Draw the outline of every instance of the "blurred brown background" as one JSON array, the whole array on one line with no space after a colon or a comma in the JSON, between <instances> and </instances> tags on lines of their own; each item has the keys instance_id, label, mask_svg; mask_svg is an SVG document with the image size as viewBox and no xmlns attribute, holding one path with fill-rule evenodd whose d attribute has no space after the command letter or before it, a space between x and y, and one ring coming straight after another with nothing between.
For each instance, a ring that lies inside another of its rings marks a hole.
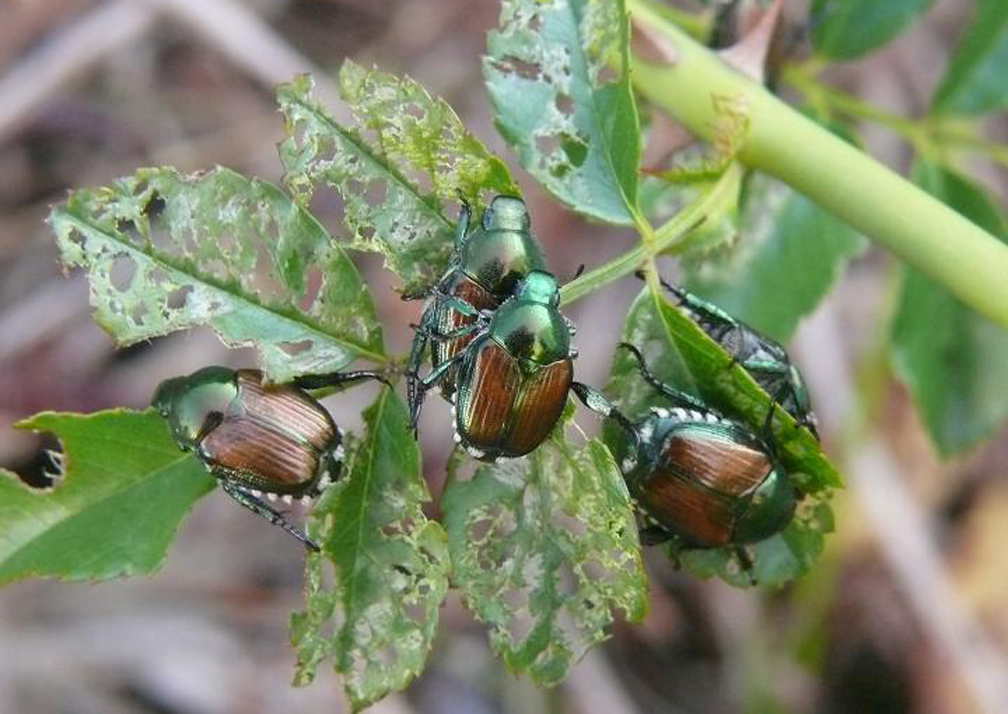
<instances>
[{"instance_id":1,"label":"blurred brown background","mask_svg":"<svg viewBox=\"0 0 1008 714\"><path fill-rule=\"evenodd\" d=\"M450 597L428 669L410 689L375 706L376 712L457 714L565 712L1008 712L1008 440L1003 432L964 459L938 463L903 389L893 382L884 360L883 337L894 284L889 256L870 250L799 330L794 352L810 380L827 447L848 477L849 487L837 500L838 530L813 574L781 592L743 592L678 573L651 552L652 607L643 626L616 625L611 640L588 655L560 688L544 692L509 674L491 657L482 628ZM144 407L159 380L212 363L251 365L252 354L225 350L209 332L194 331L119 351L89 317L85 279L61 276L45 215L73 187L103 184L140 166L170 164L188 172L220 164L278 182L281 170L274 148L283 130L271 87L299 72L312 71L328 104L338 107L330 79L344 57L414 77L453 106L471 130L515 166L493 128L478 66L486 30L496 22L497 4L454 0L0 0L0 463L41 484L45 462L42 439L10 429L15 421L42 409L90 411L117 406ZM339 712L346 708L337 678L326 670L312 687L294 690L286 616L300 605L301 549L294 540L214 493L193 509L162 571L157 576L95 585L29 581L0 590L0 713ZM916 26L870 58L832 71L835 83L896 113L919 113L941 72L970 2L942 0ZM581 263L593 266L633 244L629 231L589 225L558 207L517 169L554 272L567 280ZM568 313L579 325L579 379L602 385L613 340L636 286L631 278L579 302ZM360 261L377 301L391 352L405 351L419 305L401 303L379 261L366 256ZM428 478L437 493L452 440L441 400L430 400L421 429ZM907 148L875 126L864 128L872 152L899 170L906 169ZM330 403L338 422L356 428L360 404L373 390L363 387ZM976 175L1003 200L1008 193L1005 176L978 165ZM881 419L865 425L860 405L866 392L880 405ZM337 216L322 216L331 230L338 231ZM804 8L798 1L788 11L800 20Z\"/></svg>"}]
</instances>

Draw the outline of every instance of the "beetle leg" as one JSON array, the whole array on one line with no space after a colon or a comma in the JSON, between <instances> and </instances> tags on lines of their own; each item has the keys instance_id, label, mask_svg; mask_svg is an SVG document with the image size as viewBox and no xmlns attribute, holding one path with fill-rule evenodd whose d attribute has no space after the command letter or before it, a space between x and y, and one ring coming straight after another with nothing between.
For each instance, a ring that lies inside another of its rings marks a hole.
<instances>
[{"instance_id":1,"label":"beetle leg","mask_svg":"<svg viewBox=\"0 0 1008 714\"><path fill-rule=\"evenodd\" d=\"M335 372L330 373L298 376L293 379L293 384L303 389L319 389L332 386L337 386L367 379L373 379L381 382L387 386L392 387L385 375L379 372L367 370L355 370L357 371Z\"/></svg>"},{"instance_id":2,"label":"beetle leg","mask_svg":"<svg viewBox=\"0 0 1008 714\"><path fill-rule=\"evenodd\" d=\"M634 442L633 454L639 450L640 435L634 424L622 414L614 404L599 391L585 384L574 381L571 386L572 391L586 407L604 417L614 419L628 434ZM631 466L625 470L633 470Z\"/></svg>"},{"instance_id":3,"label":"beetle leg","mask_svg":"<svg viewBox=\"0 0 1008 714\"><path fill-rule=\"evenodd\" d=\"M471 207L465 195L459 190L457 194L462 205L460 209L459 215L455 230L454 241L456 255L461 252L466 236L471 219Z\"/></svg>"},{"instance_id":4,"label":"beetle leg","mask_svg":"<svg viewBox=\"0 0 1008 714\"><path fill-rule=\"evenodd\" d=\"M464 337L485 327L484 322L478 321L455 329L448 332L441 332L433 328L425 328L419 324L413 327L418 332L423 332L425 339L429 339L441 341L452 340L458 339Z\"/></svg>"},{"instance_id":5,"label":"beetle leg","mask_svg":"<svg viewBox=\"0 0 1008 714\"><path fill-rule=\"evenodd\" d=\"M319 545L309 538L300 530L292 524L280 513L242 487L225 480L220 480L222 489L237 502L254 513L269 520L273 524L279 526L303 543L308 548L316 552L322 551Z\"/></svg>"},{"instance_id":6,"label":"beetle leg","mask_svg":"<svg viewBox=\"0 0 1008 714\"><path fill-rule=\"evenodd\" d=\"M468 302L456 296L436 290L433 294L437 300L444 302L447 306L466 316L478 318L488 318L493 312L486 310L481 310L475 307Z\"/></svg>"},{"instance_id":7,"label":"beetle leg","mask_svg":"<svg viewBox=\"0 0 1008 714\"><path fill-rule=\"evenodd\" d=\"M412 410L418 395L417 378L418 372L428 340L428 327L431 319L429 311L425 311L413 339L406 367L407 389L407 400Z\"/></svg>"},{"instance_id":8,"label":"beetle leg","mask_svg":"<svg viewBox=\"0 0 1008 714\"><path fill-rule=\"evenodd\" d=\"M567 327L569 332L572 337L576 336L577 330L576 326L572 320L565 315L561 315Z\"/></svg>"},{"instance_id":9,"label":"beetle leg","mask_svg":"<svg viewBox=\"0 0 1008 714\"><path fill-rule=\"evenodd\" d=\"M622 342L617 346L631 352L638 362L638 367L642 377L650 386L674 402L689 409L700 411L704 413L712 412L713 410L696 397L673 388L657 379L648 369L643 356L637 347L627 342Z\"/></svg>"},{"instance_id":10,"label":"beetle leg","mask_svg":"<svg viewBox=\"0 0 1008 714\"><path fill-rule=\"evenodd\" d=\"M417 391L415 397L410 403L411 421L411 427L416 435L419 417L426 392L433 387L445 377L453 367L459 363L466 354L467 350L462 350L437 366L423 379L414 374L415 383Z\"/></svg>"},{"instance_id":11,"label":"beetle leg","mask_svg":"<svg viewBox=\"0 0 1008 714\"><path fill-rule=\"evenodd\" d=\"M665 543L674 538L674 535L661 526L653 525L640 528L638 532L639 541L642 546L651 546Z\"/></svg>"},{"instance_id":12,"label":"beetle leg","mask_svg":"<svg viewBox=\"0 0 1008 714\"><path fill-rule=\"evenodd\" d=\"M749 556L744 547L740 545L736 545L733 549L736 556L740 563L740 565L749 577L751 586L757 586L758 582L753 572L753 564L752 560Z\"/></svg>"}]
</instances>

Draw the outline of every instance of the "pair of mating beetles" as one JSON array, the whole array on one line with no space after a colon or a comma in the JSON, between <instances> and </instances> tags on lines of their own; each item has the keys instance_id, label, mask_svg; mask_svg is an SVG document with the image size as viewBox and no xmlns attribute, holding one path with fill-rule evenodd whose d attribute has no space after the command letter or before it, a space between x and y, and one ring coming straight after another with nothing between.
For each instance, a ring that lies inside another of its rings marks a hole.
<instances>
[{"instance_id":1,"label":"pair of mating beetles","mask_svg":"<svg viewBox=\"0 0 1008 714\"><path fill-rule=\"evenodd\" d=\"M429 300L416 330L407 368L407 395L414 429L427 391L437 386L453 407L456 441L480 461L525 456L545 440L559 419L571 391L590 409L619 423L625 436L615 448L630 489L648 525L642 535L649 544L676 537L689 548L754 543L780 531L791 520L798 496L768 437L774 407L778 404L814 432L815 424L802 377L780 346L712 305L662 281L701 328L723 345L775 400L761 435L654 378L636 346L622 344L636 357L642 376L669 406L653 408L636 422L629 421L602 393L573 379L572 323L559 312L559 285L545 267L543 252L531 233L527 209L519 198L497 196L471 230L469 207L464 204L456 230L454 260L435 287L403 298ZM235 500L291 533L315 551L320 548L262 498L311 499L341 474L342 462L341 433L326 410L306 391L366 379L386 380L379 372L361 371L299 377L289 384L267 385L259 371L212 367L161 383L152 403L166 419L180 448L192 451ZM429 343L432 369L424 378L418 372Z\"/></svg>"}]
</instances>

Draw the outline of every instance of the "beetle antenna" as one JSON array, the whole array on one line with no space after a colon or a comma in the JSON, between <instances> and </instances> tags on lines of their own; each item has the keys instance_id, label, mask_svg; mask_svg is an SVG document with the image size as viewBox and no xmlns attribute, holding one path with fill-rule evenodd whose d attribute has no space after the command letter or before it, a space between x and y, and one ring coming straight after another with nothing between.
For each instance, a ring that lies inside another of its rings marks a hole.
<instances>
[{"instance_id":1,"label":"beetle antenna","mask_svg":"<svg viewBox=\"0 0 1008 714\"><path fill-rule=\"evenodd\" d=\"M581 276L584 273L586 265L582 262L576 270L571 280L574 280Z\"/></svg>"}]
</instances>

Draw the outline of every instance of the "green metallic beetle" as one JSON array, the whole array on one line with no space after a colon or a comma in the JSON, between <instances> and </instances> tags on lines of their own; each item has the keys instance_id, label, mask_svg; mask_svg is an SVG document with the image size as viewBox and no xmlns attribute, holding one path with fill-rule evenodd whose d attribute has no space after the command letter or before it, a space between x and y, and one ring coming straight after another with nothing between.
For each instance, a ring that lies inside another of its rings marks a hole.
<instances>
[{"instance_id":1,"label":"green metallic beetle","mask_svg":"<svg viewBox=\"0 0 1008 714\"><path fill-rule=\"evenodd\" d=\"M518 457L529 453L546 439L562 413L571 389L591 409L610 417L610 410L601 404L604 397L588 386L573 380L573 351L570 346L572 326L558 310L559 288L553 275L534 269L517 287L514 296L489 315L479 312L459 301L451 302L452 307L475 318L467 329L472 337L464 349L435 367L426 378L416 380L417 392L410 404L412 423L416 426L426 390L453 378L455 438L475 458L486 461ZM431 332L430 339L454 339L457 333L447 336Z\"/></svg>"},{"instance_id":2,"label":"green metallic beetle","mask_svg":"<svg viewBox=\"0 0 1008 714\"><path fill-rule=\"evenodd\" d=\"M737 363L747 370L757 383L801 425L806 427L818 440L817 419L812 410L806 383L800 371L791 361L785 349L773 339L764 335L705 300L661 279L661 284L679 300L680 306L699 327L733 356L733 363Z\"/></svg>"},{"instance_id":3,"label":"green metallic beetle","mask_svg":"<svg viewBox=\"0 0 1008 714\"><path fill-rule=\"evenodd\" d=\"M192 452L219 482L223 490L240 504L286 530L315 552L320 547L263 500L280 498L289 505L296 498L308 503L340 475L343 457L342 434L325 408L306 391L367 379L387 380L380 373L360 371L298 377L290 384L265 384L262 371L210 366L186 376L167 379L157 387L151 404L168 423L172 435L181 450Z\"/></svg>"},{"instance_id":4,"label":"green metallic beetle","mask_svg":"<svg viewBox=\"0 0 1008 714\"><path fill-rule=\"evenodd\" d=\"M462 351L473 337L474 332L470 329L482 311L491 312L512 295L518 284L530 271L544 269L545 261L541 248L530 232L530 220L524 202L519 198L501 195L496 197L482 215L481 223L470 232L471 209L464 199L455 233L455 255L446 273L434 287L415 293L404 293L403 299L429 298L413 341L407 367L407 395L411 403L416 400L419 387L416 378L427 342L431 340L431 365L436 368ZM447 379L441 383L441 393L450 401L453 395L454 380ZM458 309L459 302L465 305L464 309Z\"/></svg>"},{"instance_id":5,"label":"green metallic beetle","mask_svg":"<svg viewBox=\"0 0 1008 714\"><path fill-rule=\"evenodd\" d=\"M670 404L654 408L628 428L621 420L626 436L614 442L614 454L621 465L629 489L649 525L640 535L647 545L677 538L687 548L734 547L745 568L750 565L741 545L762 541L785 528L793 517L799 496L789 475L778 459L772 442L739 423L712 410L696 398L664 384L650 373L638 348L626 343L619 345L635 355L642 378ZM771 416L778 405L771 404Z\"/></svg>"}]
</instances>

